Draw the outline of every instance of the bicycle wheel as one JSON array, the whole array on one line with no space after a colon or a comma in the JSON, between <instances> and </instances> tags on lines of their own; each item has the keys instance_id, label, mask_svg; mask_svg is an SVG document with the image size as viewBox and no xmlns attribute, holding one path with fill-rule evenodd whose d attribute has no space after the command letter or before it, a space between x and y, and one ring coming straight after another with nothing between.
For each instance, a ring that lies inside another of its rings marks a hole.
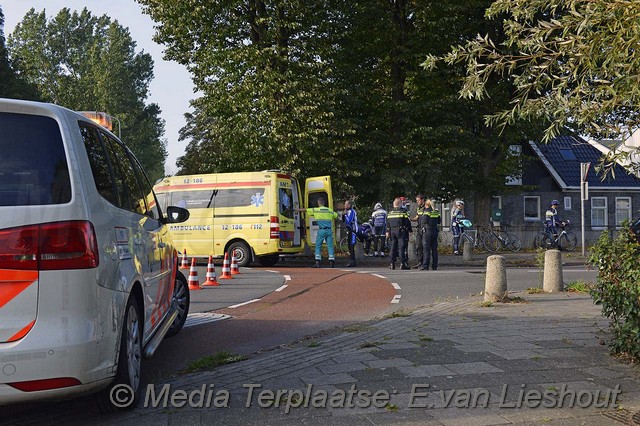
<instances>
[{"instance_id":1,"label":"bicycle wheel","mask_svg":"<svg viewBox=\"0 0 640 426\"><path fill-rule=\"evenodd\" d=\"M485 248L488 252L496 252L499 250L501 243L497 236L495 234L491 233L490 234L486 234L483 239L483 244Z\"/></svg>"},{"instance_id":2,"label":"bicycle wheel","mask_svg":"<svg viewBox=\"0 0 640 426\"><path fill-rule=\"evenodd\" d=\"M522 246L521 240L514 234L507 233L505 239L506 243L505 244L507 248L513 252L517 252L521 250Z\"/></svg>"},{"instance_id":3,"label":"bicycle wheel","mask_svg":"<svg viewBox=\"0 0 640 426\"><path fill-rule=\"evenodd\" d=\"M567 232L560 235L558 241L558 245L560 249L566 251L570 251L574 250L577 244L577 239L575 234L571 232Z\"/></svg>"},{"instance_id":4,"label":"bicycle wheel","mask_svg":"<svg viewBox=\"0 0 640 426\"><path fill-rule=\"evenodd\" d=\"M546 249L548 248L549 237L547 233L540 232L535 236L534 241L534 248L537 249L541 248Z\"/></svg>"},{"instance_id":5,"label":"bicycle wheel","mask_svg":"<svg viewBox=\"0 0 640 426\"><path fill-rule=\"evenodd\" d=\"M338 249L340 253L349 253L348 238L348 237L344 236L346 237L341 238L338 245L337 249Z\"/></svg>"}]
</instances>

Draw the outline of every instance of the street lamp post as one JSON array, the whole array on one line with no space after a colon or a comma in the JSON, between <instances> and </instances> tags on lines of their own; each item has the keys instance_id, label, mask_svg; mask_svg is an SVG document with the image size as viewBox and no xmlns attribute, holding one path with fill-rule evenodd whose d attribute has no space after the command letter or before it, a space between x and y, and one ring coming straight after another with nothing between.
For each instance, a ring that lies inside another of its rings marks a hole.
<instances>
[{"instance_id":1,"label":"street lamp post","mask_svg":"<svg viewBox=\"0 0 640 426\"><path fill-rule=\"evenodd\" d=\"M584 257L586 252L585 245L585 217L584 204L588 199L588 184L587 177L590 166L591 163L580 163L581 171L580 185L581 193L581 236L582 256Z\"/></svg>"}]
</instances>

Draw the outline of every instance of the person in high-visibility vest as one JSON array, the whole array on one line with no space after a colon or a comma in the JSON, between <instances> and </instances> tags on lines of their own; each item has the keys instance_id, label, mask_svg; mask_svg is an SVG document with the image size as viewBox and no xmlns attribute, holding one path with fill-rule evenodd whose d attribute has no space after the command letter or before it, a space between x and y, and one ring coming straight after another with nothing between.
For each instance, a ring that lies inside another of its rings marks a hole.
<instances>
[{"instance_id":1,"label":"person in high-visibility vest","mask_svg":"<svg viewBox=\"0 0 640 426\"><path fill-rule=\"evenodd\" d=\"M321 250L322 244L326 241L328 252L330 266L332 269L335 265L335 256L333 230L332 228L334 220L338 215L336 212L326 207L324 199L321 197L317 199L318 208L296 209L298 211L306 211L306 213L313 216L319 228L317 234L315 244L315 261L314 268L321 268Z\"/></svg>"}]
</instances>

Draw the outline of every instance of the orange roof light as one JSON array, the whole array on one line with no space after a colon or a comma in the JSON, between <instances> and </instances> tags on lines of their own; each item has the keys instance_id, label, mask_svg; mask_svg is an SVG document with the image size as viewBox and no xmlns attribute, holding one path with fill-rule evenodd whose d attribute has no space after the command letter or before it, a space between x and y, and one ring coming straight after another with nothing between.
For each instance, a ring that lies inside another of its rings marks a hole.
<instances>
[{"instance_id":1,"label":"orange roof light","mask_svg":"<svg viewBox=\"0 0 640 426\"><path fill-rule=\"evenodd\" d=\"M79 111L79 113L88 118L94 122L104 127L110 131L113 129L112 122L112 117L108 114L104 112L90 111Z\"/></svg>"}]
</instances>

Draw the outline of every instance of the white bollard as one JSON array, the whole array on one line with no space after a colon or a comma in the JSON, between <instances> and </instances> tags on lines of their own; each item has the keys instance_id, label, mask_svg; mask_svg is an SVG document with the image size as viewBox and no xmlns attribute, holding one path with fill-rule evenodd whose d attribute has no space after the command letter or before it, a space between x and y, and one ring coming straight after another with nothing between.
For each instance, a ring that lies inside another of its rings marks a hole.
<instances>
[{"instance_id":1,"label":"white bollard","mask_svg":"<svg viewBox=\"0 0 640 426\"><path fill-rule=\"evenodd\" d=\"M496 255L492 255L487 258L486 278L484 296L484 301L498 302L503 300L507 295L506 261L504 256Z\"/></svg>"},{"instance_id":2,"label":"white bollard","mask_svg":"<svg viewBox=\"0 0 640 426\"><path fill-rule=\"evenodd\" d=\"M561 251L555 249L545 251L543 286L543 291L551 293L564 291L563 276L561 256Z\"/></svg>"}]
</instances>

